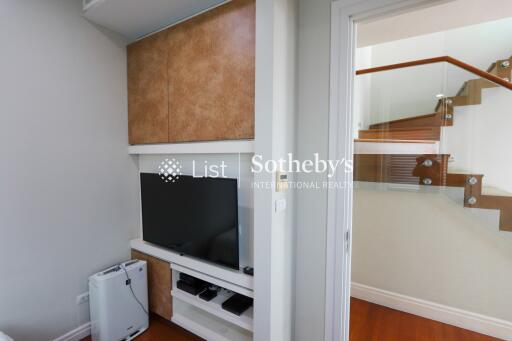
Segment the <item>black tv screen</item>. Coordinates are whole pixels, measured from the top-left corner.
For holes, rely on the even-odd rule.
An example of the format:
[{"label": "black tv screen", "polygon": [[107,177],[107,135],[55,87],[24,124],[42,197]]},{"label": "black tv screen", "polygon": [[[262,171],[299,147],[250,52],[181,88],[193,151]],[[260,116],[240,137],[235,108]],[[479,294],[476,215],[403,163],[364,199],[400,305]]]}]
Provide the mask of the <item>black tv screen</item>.
[{"label": "black tv screen", "polygon": [[183,254],[203,259],[239,270],[238,210],[237,197],[237,180],[222,178],[196,178],[189,176],[182,176],[175,182],[164,182],[158,174],[148,173],[141,173],[141,188],[143,239],[148,242],[172,249]]}]

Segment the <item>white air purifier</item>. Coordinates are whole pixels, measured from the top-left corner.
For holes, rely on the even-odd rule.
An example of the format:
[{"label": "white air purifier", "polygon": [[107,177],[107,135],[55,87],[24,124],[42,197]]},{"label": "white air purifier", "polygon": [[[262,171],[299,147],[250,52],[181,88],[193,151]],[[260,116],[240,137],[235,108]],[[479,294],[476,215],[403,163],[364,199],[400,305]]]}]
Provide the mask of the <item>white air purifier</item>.
[{"label": "white air purifier", "polygon": [[89,279],[90,312],[91,320],[91,333],[93,341],[108,341],[131,340],[145,331],[149,326],[148,305],[147,272],[147,265],[145,261],[133,260],[112,267],[93,275]]}]

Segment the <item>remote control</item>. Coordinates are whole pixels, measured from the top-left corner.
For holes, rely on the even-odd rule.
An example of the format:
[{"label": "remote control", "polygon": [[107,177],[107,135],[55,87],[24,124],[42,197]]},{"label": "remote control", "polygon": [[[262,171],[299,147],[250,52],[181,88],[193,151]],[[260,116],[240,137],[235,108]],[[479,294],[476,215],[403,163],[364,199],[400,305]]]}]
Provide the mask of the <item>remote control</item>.
[{"label": "remote control", "polygon": [[249,275],[254,276],[254,269],[251,267],[247,267],[249,266],[245,267],[244,267],[243,271],[244,273]]}]

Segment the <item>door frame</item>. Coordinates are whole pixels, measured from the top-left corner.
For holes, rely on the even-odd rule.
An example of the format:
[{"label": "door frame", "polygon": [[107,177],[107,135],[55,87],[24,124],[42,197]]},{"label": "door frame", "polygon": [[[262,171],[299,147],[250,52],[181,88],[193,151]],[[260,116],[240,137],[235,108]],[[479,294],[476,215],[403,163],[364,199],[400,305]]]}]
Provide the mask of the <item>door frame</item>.
[{"label": "door frame", "polygon": [[[355,69],[354,60],[356,47],[355,42],[356,34],[355,23],[361,21],[388,14],[421,6],[447,2],[442,0],[339,0],[333,2],[331,6],[331,27],[329,125],[329,150],[328,154],[330,160],[353,160],[352,100]],[[325,324],[324,341],[348,341],[349,336],[351,266],[352,222],[352,187],[353,181],[351,173],[343,172],[336,172],[335,179],[337,183],[346,184],[342,189],[333,188],[328,190],[326,258]]]}]

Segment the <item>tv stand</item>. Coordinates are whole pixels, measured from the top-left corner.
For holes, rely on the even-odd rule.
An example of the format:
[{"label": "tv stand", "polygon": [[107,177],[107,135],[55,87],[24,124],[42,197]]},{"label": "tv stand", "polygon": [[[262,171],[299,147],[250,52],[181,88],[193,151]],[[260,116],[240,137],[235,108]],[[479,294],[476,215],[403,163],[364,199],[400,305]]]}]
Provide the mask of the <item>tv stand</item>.
[{"label": "tv stand", "polygon": [[221,297],[211,302],[206,302],[198,297],[176,290],[176,283],[179,273],[184,273],[216,285],[227,290],[249,297],[254,298],[254,281],[252,276],[246,274],[241,270],[236,270],[225,267],[184,255],[175,251],[146,242],[141,239],[131,240],[131,248],[146,255],[159,259],[168,263],[172,274],[168,277],[164,276],[160,281],[171,281],[167,283],[155,283],[158,288],[164,287],[167,295],[171,295],[172,314],[171,321],[201,337],[210,340],[251,340],[253,327],[252,308],[240,316],[228,312],[222,309],[220,303]]}]

